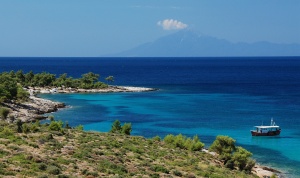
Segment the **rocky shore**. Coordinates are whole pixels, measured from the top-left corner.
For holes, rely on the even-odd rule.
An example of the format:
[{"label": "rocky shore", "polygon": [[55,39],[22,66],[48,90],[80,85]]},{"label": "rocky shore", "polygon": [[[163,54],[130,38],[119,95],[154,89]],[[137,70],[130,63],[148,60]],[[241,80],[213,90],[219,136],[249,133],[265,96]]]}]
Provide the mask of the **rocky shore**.
[{"label": "rocky shore", "polygon": [[45,99],[40,98],[36,96],[37,94],[54,93],[101,93],[124,92],[145,92],[158,90],[153,88],[138,87],[118,86],[109,86],[108,88],[100,89],[86,89],[66,88],[58,87],[60,88],[42,87],[30,87],[25,89],[31,94],[28,101],[20,103],[21,102],[11,101],[3,103],[4,106],[10,109],[10,112],[7,118],[8,122],[13,122],[19,119],[23,122],[29,122],[37,120],[45,119],[46,118],[43,114],[57,111],[60,108],[65,108],[65,103],[56,102]]},{"label": "rocky shore", "polygon": [[[40,98],[36,96],[37,94],[54,93],[100,93],[123,92],[142,92],[155,91],[158,89],[150,88],[138,87],[116,86],[109,86],[108,88],[102,89],[85,89],[63,88],[54,88],[46,87],[42,88],[38,87],[31,87],[26,89],[30,94],[28,101],[22,103],[14,101],[3,103],[3,105],[11,110],[7,118],[8,122],[13,122],[19,119],[23,122],[30,122],[38,120],[45,119],[44,113],[49,113],[57,111],[60,108],[65,108],[65,103],[56,102],[49,100]],[[273,175],[276,175],[276,177],[284,177],[280,172],[274,169],[256,164],[252,171],[252,173],[256,175],[261,178],[270,177]],[[203,151],[211,154],[215,157],[215,153],[210,152],[204,149]]]},{"label": "rocky shore", "polygon": [[44,94],[47,93],[103,93],[122,92],[146,92],[159,90],[154,88],[139,87],[121,86],[108,86],[108,88],[98,89],[85,89],[69,88],[59,87],[55,88],[47,87],[40,88],[42,87],[31,87],[27,89],[31,95],[34,95],[40,93]]},{"label": "rocky shore", "polygon": [[29,122],[43,119],[47,118],[42,114],[54,112],[61,108],[65,107],[65,103],[56,102],[36,97],[37,96],[31,95],[28,100],[28,101],[22,103],[13,101],[7,102],[6,101],[3,105],[11,110],[7,118],[8,122],[13,122],[17,119],[19,119],[23,122]]}]

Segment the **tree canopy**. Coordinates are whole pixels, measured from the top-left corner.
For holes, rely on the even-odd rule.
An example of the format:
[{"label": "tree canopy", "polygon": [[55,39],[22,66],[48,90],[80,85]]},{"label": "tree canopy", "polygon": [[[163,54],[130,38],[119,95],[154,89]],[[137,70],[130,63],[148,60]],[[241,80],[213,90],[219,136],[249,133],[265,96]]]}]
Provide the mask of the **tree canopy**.
[{"label": "tree canopy", "polygon": [[99,81],[100,75],[91,72],[84,74],[82,74],[82,78],[75,79],[71,77],[69,77],[66,73],[62,74],[57,78],[55,74],[47,73],[49,72],[36,73],[36,74],[31,71],[27,73],[22,73],[24,71],[20,70],[16,72],[13,71],[0,73],[0,103],[6,100],[17,99],[25,100],[29,95],[22,87],[64,87],[79,88],[88,89],[105,88],[109,86],[104,83]]}]

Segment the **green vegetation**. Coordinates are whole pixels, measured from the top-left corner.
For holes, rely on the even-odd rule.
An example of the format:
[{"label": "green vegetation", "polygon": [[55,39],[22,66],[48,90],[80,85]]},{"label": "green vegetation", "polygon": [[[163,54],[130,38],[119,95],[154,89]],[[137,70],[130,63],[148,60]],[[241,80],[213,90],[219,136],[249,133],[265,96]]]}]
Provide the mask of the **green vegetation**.
[{"label": "green vegetation", "polygon": [[237,148],[235,145],[235,140],[227,136],[223,136],[219,135],[210,147],[210,150],[215,152],[219,154],[219,159],[223,161],[226,167],[231,169],[238,168],[242,171],[243,170],[249,173],[252,169],[255,164],[255,161],[251,159],[252,153],[251,153],[245,149],[239,146]]},{"label": "green vegetation", "polygon": [[179,148],[188,150],[193,151],[201,151],[204,146],[204,143],[200,142],[200,140],[196,134],[193,139],[189,138],[186,137],[181,134],[175,136],[171,134],[168,134],[164,139],[165,143],[167,143],[173,145],[175,147],[179,147]]},{"label": "green vegetation", "polygon": [[132,130],[131,123],[126,123],[122,126],[121,127],[121,122],[119,120],[115,120],[110,131],[108,132],[115,133],[129,135],[130,135]]},{"label": "green vegetation", "polygon": [[[9,72],[4,72],[0,74],[0,102],[4,102],[4,101],[13,99],[23,101],[27,99],[30,94],[24,90],[23,87],[66,87],[88,89],[93,89],[106,88],[109,86],[104,83],[99,81],[100,75],[91,72],[83,74],[81,78],[75,79],[71,77],[68,77],[66,73],[62,74],[57,78],[55,74],[52,74],[47,72],[37,73],[35,74],[31,71],[27,73],[22,73],[24,71],[20,70],[16,72],[13,71]],[[113,76],[106,77],[106,81],[111,82],[114,80]]]},{"label": "green vegetation", "polygon": [[18,100],[26,100],[26,98],[30,95],[24,90],[23,90],[22,86],[19,84],[15,74],[13,73],[15,72],[11,72],[9,73],[5,72],[0,74],[0,103],[4,102],[3,101],[15,99]]},{"label": "green vegetation", "polygon": [[[65,124],[60,121],[53,121],[49,124],[42,124],[38,122],[32,123],[14,124],[10,124],[0,120],[0,177],[10,176],[11,177],[145,177],[212,177],[216,178],[229,177],[258,177],[250,173],[236,169],[228,169],[212,155],[201,151],[191,149],[193,144],[200,143],[199,137],[189,138],[182,135],[173,136],[167,135],[163,141],[158,137],[148,139],[138,136],[130,136],[122,134],[91,132],[85,132],[79,129],[66,128]],[[247,151],[237,146],[232,156],[233,160],[239,162],[243,168],[243,155],[249,155]],[[27,128],[26,133],[23,128]]]}]

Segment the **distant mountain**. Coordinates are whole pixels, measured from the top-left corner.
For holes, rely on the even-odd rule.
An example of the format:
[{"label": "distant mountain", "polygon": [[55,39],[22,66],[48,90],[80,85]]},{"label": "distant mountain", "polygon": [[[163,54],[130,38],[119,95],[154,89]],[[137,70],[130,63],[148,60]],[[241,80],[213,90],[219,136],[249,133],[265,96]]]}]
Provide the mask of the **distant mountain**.
[{"label": "distant mountain", "polygon": [[173,34],[160,38],[156,41],[143,44],[132,49],[115,54],[109,56],[120,57],[203,57],[236,56],[300,56],[300,44],[278,44],[267,42],[245,43],[233,43],[225,40],[203,35],[199,35],[189,30],[184,30]]}]

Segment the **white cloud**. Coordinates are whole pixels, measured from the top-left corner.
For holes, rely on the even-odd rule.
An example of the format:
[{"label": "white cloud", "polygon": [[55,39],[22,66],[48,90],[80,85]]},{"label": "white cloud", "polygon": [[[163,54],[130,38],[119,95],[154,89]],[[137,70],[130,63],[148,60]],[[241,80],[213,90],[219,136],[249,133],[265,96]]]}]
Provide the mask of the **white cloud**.
[{"label": "white cloud", "polygon": [[162,26],[163,29],[166,30],[174,30],[187,28],[188,25],[176,20],[172,19],[166,19],[162,21],[159,21],[158,20],[157,25]]}]

